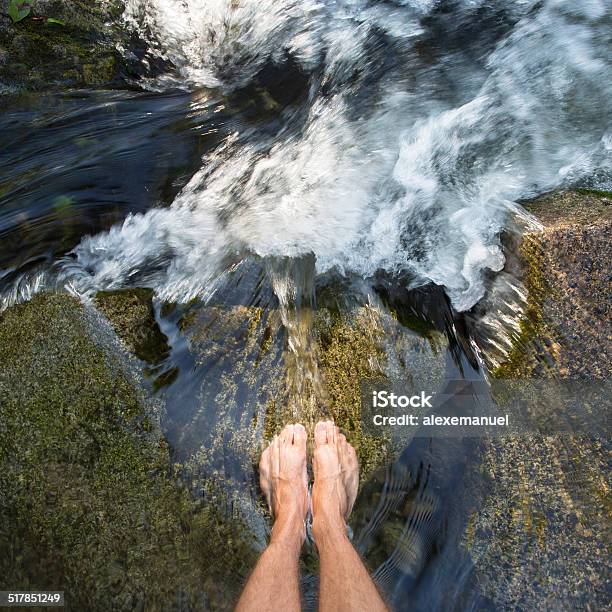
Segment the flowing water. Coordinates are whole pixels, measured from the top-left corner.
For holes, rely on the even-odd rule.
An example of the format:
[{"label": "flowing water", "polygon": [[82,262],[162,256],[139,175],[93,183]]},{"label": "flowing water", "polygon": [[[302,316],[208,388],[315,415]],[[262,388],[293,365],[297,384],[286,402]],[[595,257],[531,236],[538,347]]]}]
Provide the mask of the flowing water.
[{"label": "flowing water", "polygon": [[[0,122],[0,267],[3,307],[46,289],[67,289],[86,298],[97,291],[146,286],[154,289],[157,321],[171,349],[148,373],[167,408],[162,425],[177,460],[189,464],[189,479],[203,474],[228,490],[261,546],[269,526],[259,508],[252,450],[260,443],[272,417],[311,420],[330,414],[343,397],[332,385],[334,367],[347,368],[367,352],[362,370],[438,390],[454,380],[486,381],[483,358],[463,315],[482,299],[506,261],[501,234],[535,222],[517,202],[552,189],[573,185],[609,188],[612,175],[610,6],[604,1],[356,0],[128,0],[123,25],[148,42],[144,64],[161,58],[172,69],[143,78],[129,91],[74,91],[7,98]],[[498,450],[484,451],[478,439],[416,438],[371,470],[364,481],[353,519],[354,541],[398,609],[484,609],[517,605],[530,609],[547,600],[536,588],[522,589],[520,576],[537,574],[521,552],[503,553],[472,534],[494,532],[492,506],[481,520],[474,518],[483,500],[507,494],[503,477],[484,485],[473,476]],[[581,594],[559,591],[563,607],[606,598],[597,585]],[[353,322],[338,342],[355,352],[347,362],[333,352],[337,317]],[[510,577],[496,583],[491,577],[498,561]],[[309,602],[316,590],[308,572],[304,581]],[[574,572],[583,558],[578,553],[567,572]],[[511,550],[528,547],[528,536]]]}]

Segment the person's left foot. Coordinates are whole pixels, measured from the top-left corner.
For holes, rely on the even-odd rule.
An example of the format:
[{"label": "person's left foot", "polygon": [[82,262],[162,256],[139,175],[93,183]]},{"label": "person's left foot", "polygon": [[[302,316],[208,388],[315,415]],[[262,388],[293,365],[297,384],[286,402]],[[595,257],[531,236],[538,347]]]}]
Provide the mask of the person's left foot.
[{"label": "person's left foot", "polygon": [[307,485],[308,481],[306,455],[307,434],[305,429],[300,423],[295,425],[286,425],[280,434],[276,436],[262,454],[259,465],[260,477],[260,485],[275,519],[275,531],[298,529],[303,540],[304,534],[304,522],[308,509],[308,492]]}]

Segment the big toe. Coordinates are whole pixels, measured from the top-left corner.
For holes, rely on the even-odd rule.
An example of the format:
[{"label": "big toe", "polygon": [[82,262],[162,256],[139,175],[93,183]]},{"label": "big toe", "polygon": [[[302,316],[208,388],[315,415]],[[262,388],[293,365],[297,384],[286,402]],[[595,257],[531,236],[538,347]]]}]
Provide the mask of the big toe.
[{"label": "big toe", "polygon": [[271,449],[272,444],[270,443],[265,449],[262,453],[260,458],[259,465],[259,470],[262,475],[268,475],[270,467],[270,463]]},{"label": "big toe", "polygon": [[279,436],[275,435],[269,446],[270,467],[270,471],[272,475],[277,475],[280,471],[280,456],[281,440]]},{"label": "big toe", "polygon": [[314,434],[315,446],[318,447],[327,444],[327,440],[326,423],[320,420],[315,427]]},{"label": "big toe", "polygon": [[260,458],[259,464],[260,486],[269,507],[271,507],[271,468],[272,446],[272,442],[263,452]]},{"label": "big toe", "polygon": [[345,441],[343,445],[342,459],[341,457],[343,478],[347,497],[347,507],[346,516],[348,517],[351,511],[357,496],[359,481],[359,466],[356,451],[352,445]]}]

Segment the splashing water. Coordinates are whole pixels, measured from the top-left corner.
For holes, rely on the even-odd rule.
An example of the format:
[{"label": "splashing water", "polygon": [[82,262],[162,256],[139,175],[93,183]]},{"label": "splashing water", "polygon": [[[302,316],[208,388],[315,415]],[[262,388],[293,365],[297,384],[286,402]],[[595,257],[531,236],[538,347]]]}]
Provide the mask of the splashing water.
[{"label": "splashing water", "polygon": [[499,236],[509,215],[522,212],[516,201],[598,172],[604,179],[610,175],[610,115],[612,94],[607,36],[610,21],[603,2],[480,2],[472,0],[453,5],[452,21],[441,1],[374,3],[362,1],[325,2],[202,0],[129,0],[125,22],[149,40],[149,53],[171,60],[177,71],[151,81],[151,87],[177,86],[214,88],[227,94],[251,84],[271,64],[281,71],[291,63],[308,82],[301,100],[283,108],[276,132],[249,129],[232,135],[213,152],[170,207],[128,217],[122,225],[81,241],[61,273],[79,290],[121,287],[145,279],[162,298],[175,301],[210,295],[228,270],[247,255],[292,257],[314,254],[318,273],[334,269],[368,278],[380,268],[408,279],[412,287],[430,281],[444,286],[456,310],[467,310],[484,296],[486,275],[505,266]]},{"label": "splashing water", "polygon": [[302,422],[313,421],[320,416],[326,402],[326,391],[319,371],[317,345],[313,331],[314,285],[314,262],[312,256],[299,259],[270,260],[268,272],[273,290],[278,298],[281,320],[287,334],[285,357],[287,397],[288,409],[293,418]]}]

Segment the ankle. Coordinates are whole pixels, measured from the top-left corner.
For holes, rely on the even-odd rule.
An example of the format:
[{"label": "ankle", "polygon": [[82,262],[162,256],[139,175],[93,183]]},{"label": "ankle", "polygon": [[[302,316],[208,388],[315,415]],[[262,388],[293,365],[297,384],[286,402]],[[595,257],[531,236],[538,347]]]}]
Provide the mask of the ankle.
[{"label": "ankle", "polygon": [[334,542],[340,539],[347,539],[346,522],[339,512],[320,513],[313,515],[312,530],[313,535],[319,547],[319,543]]},{"label": "ankle", "polygon": [[298,555],[305,538],[305,532],[304,517],[300,516],[296,511],[279,515],[276,519],[272,528],[271,539],[271,544],[277,545],[297,551]]}]

